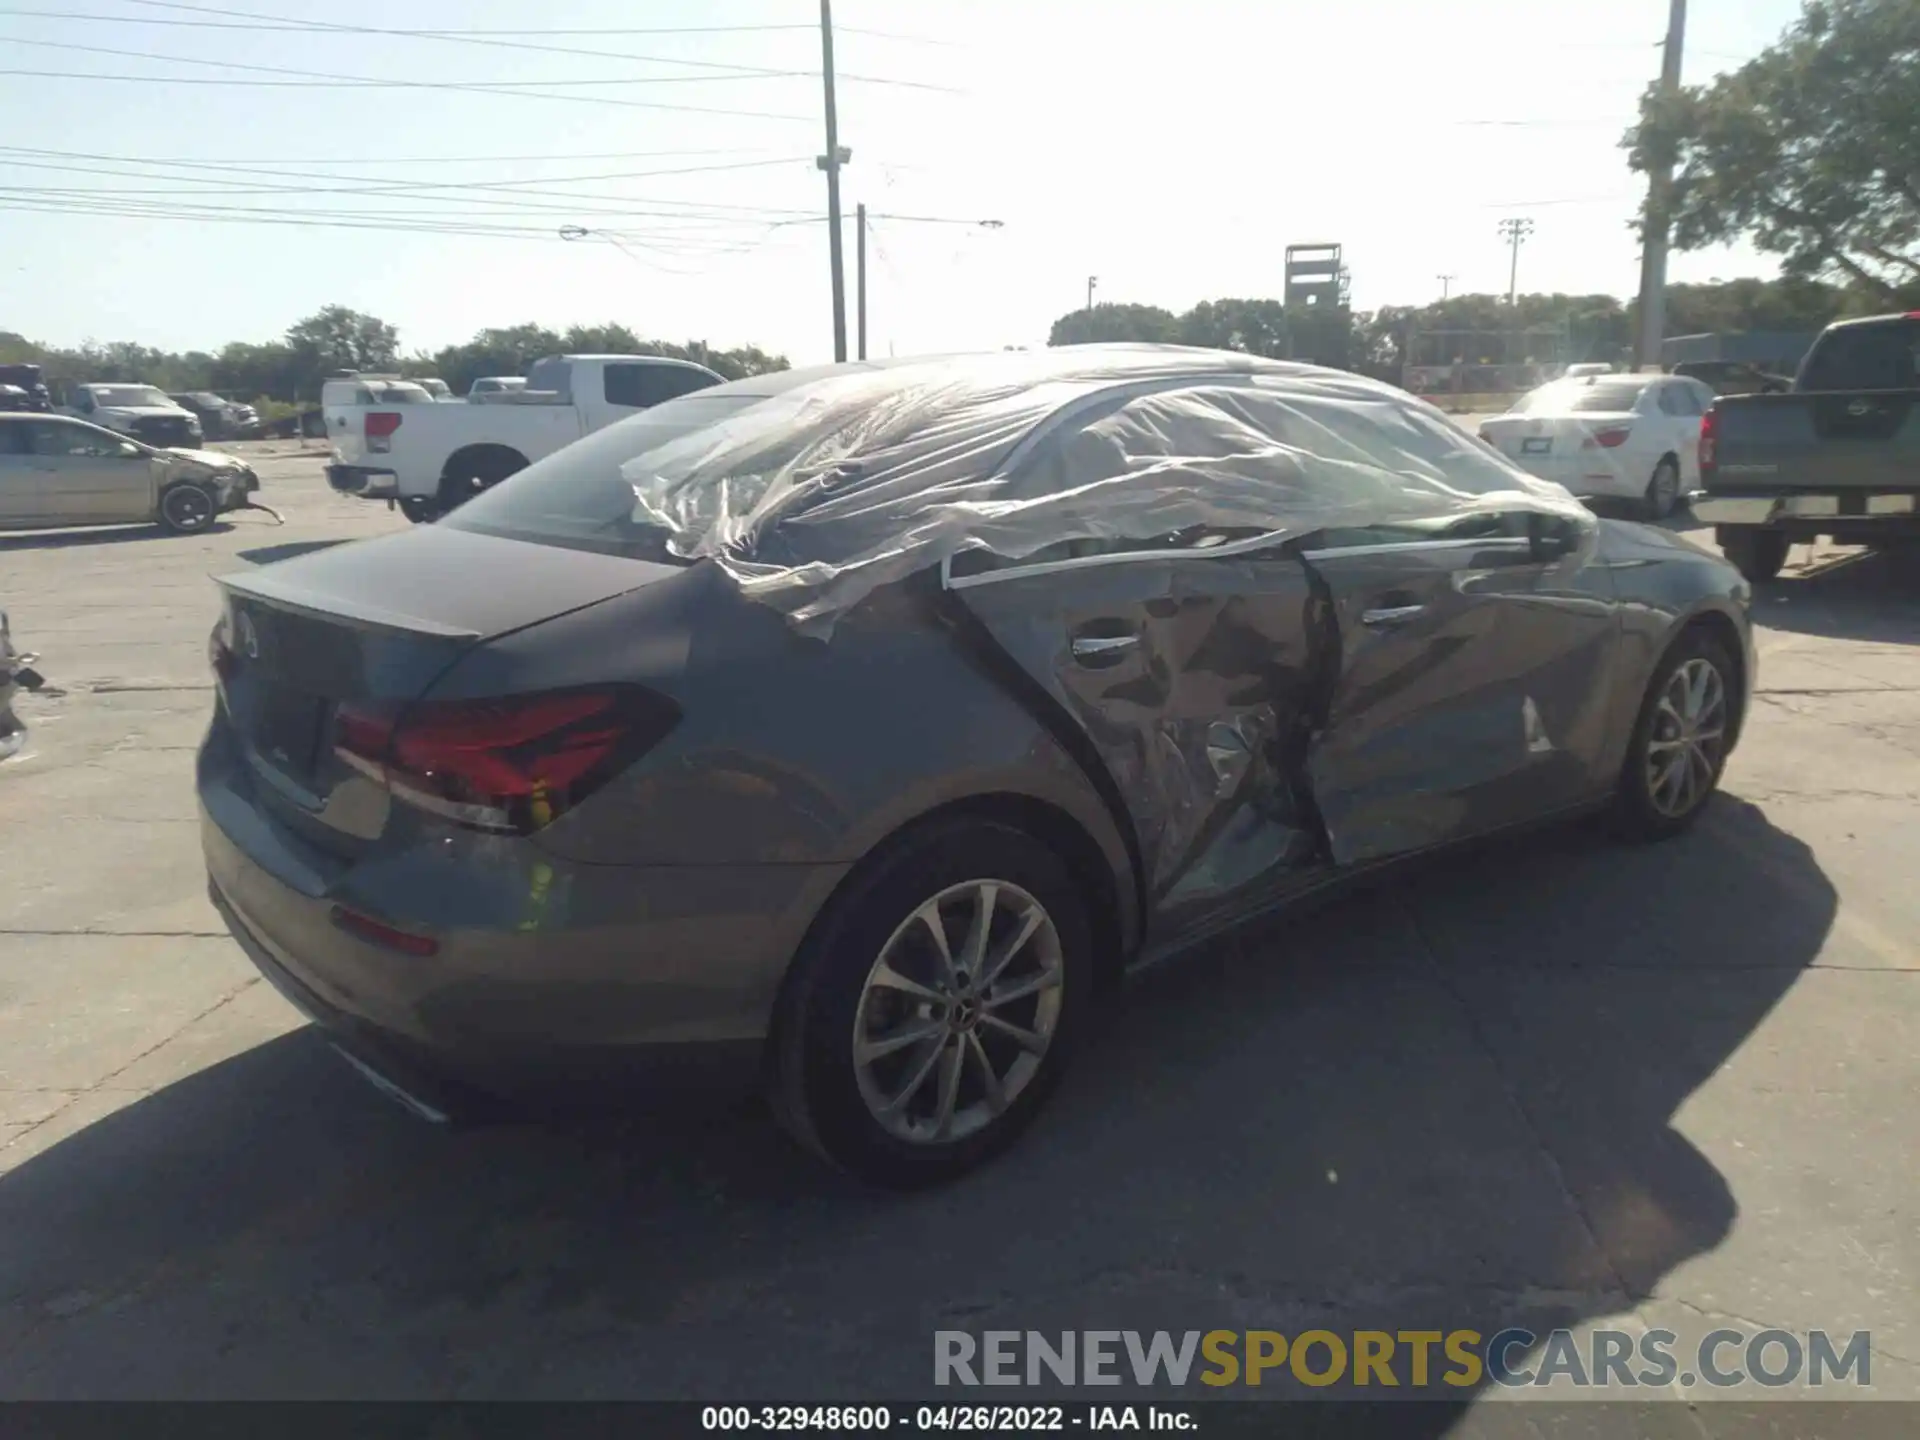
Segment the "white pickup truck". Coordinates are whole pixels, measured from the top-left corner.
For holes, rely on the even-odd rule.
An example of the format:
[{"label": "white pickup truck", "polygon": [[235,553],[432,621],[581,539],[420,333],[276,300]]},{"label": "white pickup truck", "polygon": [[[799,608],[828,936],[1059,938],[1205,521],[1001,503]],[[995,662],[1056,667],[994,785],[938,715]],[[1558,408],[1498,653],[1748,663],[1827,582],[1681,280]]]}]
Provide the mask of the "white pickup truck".
[{"label": "white pickup truck", "polygon": [[542,359],[530,368],[525,389],[483,404],[416,404],[356,406],[342,411],[345,423],[329,425],[334,454],[326,472],[329,485],[341,493],[396,503],[411,521],[427,522],[461,504],[465,499],[585,435],[666,400],[722,383],[724,377],[698,364],[659,357],[616,355],[574,355]]}]

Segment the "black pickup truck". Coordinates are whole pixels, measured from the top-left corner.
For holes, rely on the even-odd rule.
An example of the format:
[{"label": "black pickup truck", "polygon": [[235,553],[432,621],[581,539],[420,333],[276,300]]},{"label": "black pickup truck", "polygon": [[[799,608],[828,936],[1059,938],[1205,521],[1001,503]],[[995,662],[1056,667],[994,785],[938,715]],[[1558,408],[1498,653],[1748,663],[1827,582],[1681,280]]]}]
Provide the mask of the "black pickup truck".
[{"label": "black pickup truck", "polygon": [[1725,396],[1713,403],[1702,423],[1700,454],[1702,494],[1691,505],[1696,518],[1715,527],[1717,541],[1729,560],[1754,584],[1777,578],[1792,543],[1824,536],[1843,544],[1879,546],[1920,541],[1920,312],[1836,322],[1823,332],[1803,360],[1789,393]]}]

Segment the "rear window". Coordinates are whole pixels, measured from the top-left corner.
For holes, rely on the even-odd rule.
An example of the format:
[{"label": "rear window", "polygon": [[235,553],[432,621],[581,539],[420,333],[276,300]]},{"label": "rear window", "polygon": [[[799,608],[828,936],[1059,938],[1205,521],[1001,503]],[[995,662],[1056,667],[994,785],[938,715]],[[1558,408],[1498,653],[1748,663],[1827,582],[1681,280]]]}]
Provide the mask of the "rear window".
[{"label": "rear window", "polygon": [[608,404],[622,407],[647,408],[719,384],[716,378],[692,367],[637,363],[607,364],[603,371],[604,398]]},{"label": "rear window", "polygon": [[326,382],[322,391],[322,404],[331,407],[341,407],[432,403],[432,395],[419,385],[408,382],[355,381]]},{"label": "rear window", "polygon": [[601,430],[533,464],[464,505],[439,522],[445,526],[515,539],[642,558],[667,560],[664,533],[635,520],[635,485],[621,474],[626,463],[761,402],[763,396],[730,393],[714,395],[694,394],[653,408]]},{"label": "rear window", "polygon": [[1547,385],[1523,397],[1512,413],[1547,415],[1553,414],[1632,411],[1646,388],[1645,382],[1598,381],[1574,381]]},{"label": "rear window", "polygon": [[1848,326],[1827,331],[1816,343],[1808,357],[1800,382],[1801,389],[1823,391],[1920,389],[1920,322],[1903,319],[1875,324]]}]

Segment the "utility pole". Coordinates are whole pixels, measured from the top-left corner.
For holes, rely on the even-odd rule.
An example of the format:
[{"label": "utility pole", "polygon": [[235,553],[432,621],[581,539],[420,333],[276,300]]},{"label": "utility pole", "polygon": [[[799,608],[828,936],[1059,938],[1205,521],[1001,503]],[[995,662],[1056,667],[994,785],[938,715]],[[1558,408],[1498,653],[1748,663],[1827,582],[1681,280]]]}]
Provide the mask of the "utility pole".
[{"label": "utility pole", "polygon": [[857,359],[864,361],[867,357],[867,267],[866,260],[867,220],[865,203],[861,202],[856,207],[856,277]]},{"label": "utility pole", "polygon": [[[1639,298],[1639,325],[1635,348],[1635,369],[1660,363],[1664,332],[1666,272],[1673,176],[1671,163],[1663,160],[1650,170],[1648,198],[1643,223],[1642,271]],[[1663,48],[1660,94],[1670,97],[1680,89],[1687,0],[1670,0],[1669,25]]]},{"label": "utility pole", "polygon": [[1455,276],[1451,274],[1440,274],[1436,276],[1442,285],[1442,298],[1443,302],[1449,297],[1450,283]]},{"label": "utility pole", "polygon": [[1086,309],[1090,314],[1094,307],[1094,295],[1098,280],[1096,276],[1089,276],[1087,280],[1086,299]]},{"label": "utility pole", "polygon": [[848,157],[838,143],[831,10],[831,0],[820,0],[820,19],[822,42],[826,152],[817,162],[827,178],[829,236],[835,361],[841,363],[847,360],[847,348],[842,220],[840,193],[840,167]]},{"label": "utility pole", "polygon": [[1511,308],[1517,303],[1517,263],[1520,246],[1534,229],[1534,223],[1530,218],[1518,217],[1501,220],[1498,231],[1511,247],[1510,282],[1508,301]]}]

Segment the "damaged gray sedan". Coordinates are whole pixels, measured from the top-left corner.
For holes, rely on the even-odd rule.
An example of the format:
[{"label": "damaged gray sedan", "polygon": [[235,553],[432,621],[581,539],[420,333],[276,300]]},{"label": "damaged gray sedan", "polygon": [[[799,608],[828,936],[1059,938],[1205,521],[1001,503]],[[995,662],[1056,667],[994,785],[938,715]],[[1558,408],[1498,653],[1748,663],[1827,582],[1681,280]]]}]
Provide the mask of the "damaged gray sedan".
[{"label": "damaged gray sedan", "polygon": [[249,507],[260,482],[251,468],[234,456],[210,451],[155,448],[85,421],[50,414],[0,414],[0,530],[153,522],[177,534],[205,531],[221,513]]},{"label": "damaged gray sedan", "polygon": [[1595,517],[1402,393],[1343,373],[1165,346],[1074,348],[767,375],[667,402],[532,465],[437,524],[230,577],[211,649],[219,702],[197,766],[212,897],[259,968],[378,1086],[430,1119],[517,1098],[676,1097],[693,1074],[767,1086],[783,1122],[814,1149],[872,1182],[919,1185],[963,1173],[1015,1138],[1053,1090],[1099,994],[1132,968],[1377,867],[1545,819],[1605,810],[1634,839],[1676,835],[1710,803],[1754,683],[1746,586],[1727,565],[1660,530]]}]

